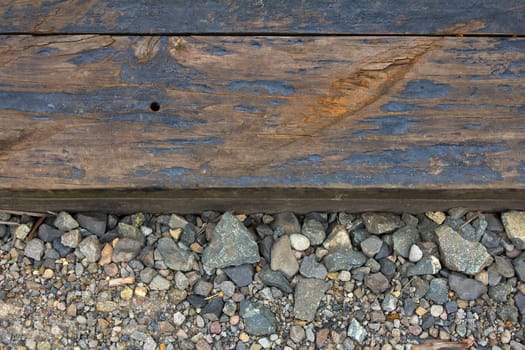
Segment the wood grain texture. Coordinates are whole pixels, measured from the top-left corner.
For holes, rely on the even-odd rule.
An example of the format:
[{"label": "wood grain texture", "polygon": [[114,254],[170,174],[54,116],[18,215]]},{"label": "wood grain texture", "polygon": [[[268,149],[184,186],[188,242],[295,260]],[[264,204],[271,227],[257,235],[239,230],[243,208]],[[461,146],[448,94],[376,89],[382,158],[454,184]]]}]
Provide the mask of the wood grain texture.
[{"label": "wood grain texture", "polygon": [[[507,200],[522,204],[525,185],[525,84],[525,39],[498,38],[294,37],[140,37],[83,35],[75,36],[0,36],[0,188],[3,208],[11,202],[17,191],[48,191],[110,189],[182,191],[194,188],[211,197],[218,193],[232,200],[232,189],[270,188],[268,199],[279,198],[279,189],[288,190],[305,204],[313,198],[304,196],[304,189],[352,194],[356,190],[440,191],[447,190],[490,192],[493,199],[500,192],[510,190]],[[161,105],[156,113],[149,107],[154,100]],[[230,194],[215,191],[230,188]],[[326,200],[337,200],[337,196],[329,195]]]},{"label": "wood grain texture", "polygon": [[439,0],[416,1],[412,0],[332,0],[310,1],[299,0],[277,1],[260,0],[242,1],[220,0],[201,0],[197,1],[177,0],[124,1],[110,0],[47,0],[31,1],[14,0],[0,2],[0,33],[70,33],[85,34],[89,33],[108,34],[122,33],[133,34],[234,33],[371,34],[465,34],[481,33],[525,35],[525,3],[521,0],[463,0],[459,1]]}]

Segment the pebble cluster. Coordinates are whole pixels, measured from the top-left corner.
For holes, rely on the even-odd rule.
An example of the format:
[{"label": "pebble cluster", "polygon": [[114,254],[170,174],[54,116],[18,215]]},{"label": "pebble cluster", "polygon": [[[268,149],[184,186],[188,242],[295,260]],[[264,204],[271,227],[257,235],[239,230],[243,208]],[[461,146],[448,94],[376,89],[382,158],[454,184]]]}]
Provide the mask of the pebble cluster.
[{"label": "pebble cluster", "polygon": [[47,350],[59,348],[84,349],[234,349],[238,350],[279,349],[465,349],[471,346],[478,349],[525,349],[525,212],[511,211],[499,214],[473,212],[455,207],[447,212],[429,212],[417,215],[385,213],[313,213],[298,215],[291,213],[238,215],[208,211],[195,215],[156,215],[140,213],[124,216],[96,213],[59,213],[48,216],[43,222],[36,217],[0,211],[0,348]]}]

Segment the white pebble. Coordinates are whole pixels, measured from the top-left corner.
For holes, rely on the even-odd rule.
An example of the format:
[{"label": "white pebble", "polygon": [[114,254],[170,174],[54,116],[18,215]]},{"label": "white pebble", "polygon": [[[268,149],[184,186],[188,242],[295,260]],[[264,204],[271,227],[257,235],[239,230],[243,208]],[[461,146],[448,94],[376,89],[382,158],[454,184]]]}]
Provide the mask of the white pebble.
[{"label": "white pebble", "polygon": [[341,281],[345,282],[350,281],[351,277],[351,273],[349,271],[343,270],[339,272],[338,279]]},{"label": "white pebble", "polygon": [[410,249],[409,254],[409,261],[414,262],[418,262],[423,257],[423,253],[419,247],[415,244],[413,244]]},{"label": "white pebble", "polygon": [[266,348],[264,349],[270,348],[271,344],[270,340],[267,338],[263,338],[259,339],[258,343],[264,348]]},{"label": "white pebble", "polygon": [[289,238],[290,238],[290,243],[293,249],[297,250],[298,251],[303,251],[309,248],[310,247],[310,243],[309,239],[305,236],[301,234],[291,234]]},{"label": "white pebble", "polygon": [[433,317],[438,317],[443,313],[443,309],[444,310],[442,305],[432,305],[430,312]]},{"label": "white pebble", "polygon": [[180,312],[178,312],[173,315],[173,321],[176,326],[180,326],[184,323],[185,319],[185,316]]}]

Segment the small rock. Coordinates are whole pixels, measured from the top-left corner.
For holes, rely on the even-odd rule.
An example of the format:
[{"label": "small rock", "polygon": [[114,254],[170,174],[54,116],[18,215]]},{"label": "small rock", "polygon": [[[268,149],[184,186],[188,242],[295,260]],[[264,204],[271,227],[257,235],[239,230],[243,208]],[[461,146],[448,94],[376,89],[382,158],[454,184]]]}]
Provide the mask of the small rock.
[{"label": "small rock", "polygon": [[179,311],[177,311],[173,316],[173,324],[178,327],[185,323],[186,317]]},{"label": "small rock", "polygon": [[200,295],[206,297],[209,295],[213,288],[213,284],[202,279],[200,279],[194,284],[193,289],[194,294]]},{"label": "small rock", "polygon": [[521,282],[525,282],[525,254],[522,254],[522,255],[514,259],[513,262],[514,268],[518,277]]},{"label": "small rock", "polygon": [[297,218],[294,213],[288,212],[278,213],[278,214],[274,215],[274,219],[271,223],[271,226],[274,231],[279,229],[283,233],[289,235],[295,233],[301,233],[301,227],[299,222]]},{"label": "small rock", "polygon": [[140,286],[135,287],[134,291],[134,295],[140,298],[145,298],[147,295],[148,290],[147,289],[145,286],[142,286],[138,285]]},{"label": "small rock", "polygon": [[381,273],[374,273],[376,274],[371,274],[366,276],[365,279],[365,284],[372,292],[376,294],[380,294],[386,291],[390,286],[388,279]]},{"label": "small rock", "polygon": [[440,316],[443,312],[444,311],[444,307],[441,305],[432,305],[430,311],[431,315],[434,317],[440,317]]},{"label": "small rock", "polygon": [[514,269],[513,265],[509,259],[505,257],[501,256],[495,256],[494,258],[497,272],[504,277],[509,278],[513,277],[514,275]]},{"label": "small rock", "polygon": [[449,290],[447,280],[440,278],[435,278],[431,280],[428,291],[426,293],[425,298],[434,302],[441,305],[445,304],[448,300],[448,294]]},{"label": "small rock", "polygon": [[128,262],[132,260],[137,257],[140,252],[142,248],[142,242],[129,238],[120,238],[114,248],[112,254],[112,261],[117,263],[120,262]]},{"label": "small rock", "polygon": [[382,234],[392,232],[402,226],[402,222],[399,216],[391,213],[363,213],[362,216],[363,221],[369,233],[376,234]]},{"label": "small rock", "polygon": [[80,226],[84,228],[88,231],[100,237],[106,232],[107,221],[107,217],[105,214],[91,213],[80,213],[76,215],[76,220]]},{"label": "small rock", "polygon": [[417,244],[413,244],[410,249],[408,259],[409,257],[409,261],[414,262],[414,263],[420,261],[423,256],[423,253],[421,249]]},{"label": "small rock", "polygon": [[84,255],[89,262],[96,262],[100,259],[101,253],[101,246],[97,236],[96,235],[92,235],[85,238],[80,242],[79,247],[80,252]]},{"label": "small rock", "polygon": [[64,246],[72,248],[77,248],[80,243],[82,239],[82,237],[80,231],[76,229],[73,229],[73,230],[66,232],[60,237],[60,241]]},{"label": "small rock", "polygon": [[37,261],[40,261],[44,253],[44,244],[40,239],[36,238],[31,240],[26,244],[26,246],[24,250],[24,255],[28,257]]},{"label": "small rock", "polygon": [[60,238],[62,234],[62,232],[56,229],[51,226],[46,224],[42,224],[38,229],[38,238],[45,242],[51,242],[56,239]]},{"label": "small rock", "polygon": [[126,286],[121,290],[120,295],[121,299],[126,300],[128,300],[132,298],[133,296],[133,289],[127,286]]},{"label": "small rock", "polygon": [[296,326],[292,326],[290,329],[290,338],[294,343],[299,344],[304,340],[305,336],[305,332],[303,328],[304,327]]},{"label": "small rock", "polygon": [[237,266],[225,268],[224,271],[226,274],[235,284],[239,288],[247,286],[253,281],[254,272],[253,265],[249,264],[245,264]]},{"label": "small rock", "polygon": [[174,270],[179,271],[189,271],[193,268],[194,257],[188,252],[182,249],[176,244],[174,240],[168,237],[164,237],[159,239],[157,243],[157,250],[167,267]]},{"label": "small rock", "polygon": [[251,234],[242,223],[242,222],[230,213],[226,212],[222,216],[220,221],[214,229],[212,233],[212,238],[210,243],[205,249],[202,255],[202,263],[208,268],[222,268],[247,264],[257,263],[260,259],[258,247]]},{"label": "small rock", "polygon": [[437,274],[441,269],[441,265],[439,259],[432,255],[430,256],[426,256],[421,259],[416,265],[408,267],[407,272],[407,276],[426,275],[430,275]]},{"label": "small rock", "polygon": [[149,284],[158,273],[157,272],[155,269],[148,267],[147,267],[141,271],[140,274],[140,280],[144,283]]},{"label": "small rock", "polygon": [[259,303],[255,303],[249,300],[242,300],[240,307],[240,316],[243,318],[246,332],[252,335],[259,336],[268,335],[273,333],[276,331],[277,321],[275,315],[265,306]]},{"label": "small rock", "polygon": [[271,266],[272,270],[276,271],[280,271],[285,274],[288,278],[292,278],[299,270],[299,265],[292,252],[291,247],[290,240],[288,236],[282,236],[275,242],[272,248],[271,253]]},{"label": "small rock", "polygon": [[373,257],[380,251],[382,246],[383,246],[383,242],[379,237],[375,236],[372,236],[361,242],[360,246],[363,253],[364,254],[368,257],[372,258]]},{"label": "small rock", "polygon": [[299,273],[305,277],[310,278],[324,279],[327,275],[327,271],[325,267],[321,264],[317,262],[315,255],[310,255],[305,257],[304,257],[301,263]]},{"label": "small rock", "polygon": [[314,320],[317,309],[324,294],[329,287],[329,285],[322,280],[311,278],[299,280],[296,286],[295,295],[294,314],[295,318],[310,322]]},{"label": "small rock", "polygon": [[343,249],[327,255],[324,257],[323,262],[329,273],[344,270],[351,270],[358,267],[362,266],[366,263],[367,259],[365,255],[360,252],[350,249]]},{"label": "small rock", "polygon": [[359,343],[362,343],[365,339],[367,335],[367,331],[366,330],[356,319],[352,319],[347,331],[347,335],[354,340]]},{"label": "small rock", "polygon": [[463,276],[459,274],[452,273],[449,277],[450,289],[454,291],[460,299],[469,300],[474,300],[487,292],[487,287],[480,282]]},{"label": "small rock", "polygon": [[224,304],[223,300],[220,298],[212,298],[201,311],[201,315],[207,319],[211,321],[216,321],[220,318]]},{"label": "small rock", "polygon": [[117,303],[113,301],[107,300],[105,301],[100,301],[96,303],[96,311],[99,312],[111,312],[117,309],[118,309],[118,303]]},{"label": "small rock", "polygon": [[275,287],[288,294],[294,292],[290,284],[286,278],[282,273],[278,271],[274,271],[266,265],[258,275],[261,280],[264,284],[268,286]]},{"label": "small rock", "polygon": [[175,214],[172,214],[170,217],[169,222],[168,224],[171,229],[176,229],[181,228],[179,229],[183,229],[190,223],[185,219]]},{"label": "small rock", "polygon": [[53,223],[54,226],[63,232],[70,231],[75,229],[78,228],[79,224],[69,213],[62,211],[61,211],[56,217]]},{"label": "small rock", "polygon": [[489,289],[488,294],[490,298],[499,302],[504,302],[508,300],[508,296],[512,293],[512,287],[510,284],[506,283],[502,283],[495,286],[490,286]]},{"label": "small rock", "polygon": [[[15,233],[15,237],[20,240],[25,240],[25,239],[31,230],[31,226],[27,224],[21,224],[16,228]],[[2,227],[5,227],[3,224]]]},{"label": "small rock", "polygon": [[145,240],[145,238],[143,234],[138,227],[120,222],[118,225],[118,231],[121,238],[126,238],[135,240],[144,244]]},{"label": "small rock", "polygon": [[99,265],[103,266],[111,263],[112,261],[113,248],[110,243],[106,243],[102,249],[101,252],[101,256],[99,261]]},{"label": "small rock", "polygon": [[411,246],[415,244],[420,241],[420,237],[419,233],[417,229],[411,226],[406,226],[395,231],[393,235],[393,245],[394,251],[396,251],[399,255],[403,257],[408,258]]},{"label": "small rock", "polygon": [[308,237],[310,244],[315,246],[322,244],[325,239],[326,235],[324,228],[322,223],[317,220],[313,219],[306,219],[302,227],[301,232],[304,236]]},{"label": "small rock", "polygon": [[309,248],[310,247],[310,243],[309,239],[305,236],[301,234],[293,234],[289,235],[290,243],[293,249],[299,251],[303,251]]},{"label": "small rock", "polygon": [[352,247],[349,235],[345,227],[341,225],[337,225],[339,226],[335,226],[330,234],[323,243],[323,247],[330,251],[334,251],[344,249],[348,249]]},{"label": "small rock", "polygon": [[149,285],[150,289],[153,290],[167,290],[169,289],[171,285],[170,281],[160,275],[156,275],[151,281]]},{"label": "small rock", "polygon": [[[458,233],[448,226],[439,226],[435,231],[437,238],[437,242],[441,253],[441,257],[446,267],[453,271],[462,272],[466,274],[473,275],[477,274],[484,268],[488,266],[492,263],[493,259],[487,252],[485,247],[481,244],[477,242],[473,242],[463,239]],[[468,251],[468,255],[464,253]]]},{"label": "small rock", "polygon": [[443,224],[446,218],[446,214],[444,212],[438,211],[427,211],[425,214],[428,218],[434,222],[439,225]]},{"label": "small rock", "polygon": [[43,278],[45,279],[49,279],[53,278],[54,274],[54,271],[50,269],[45,269],[43,274],[42,275]]},{"label": "small rock", "polygon": [[510,211],[502,214],[501,218],[506,232],[509,239],[520,249],[525,249],[525,211]]}]

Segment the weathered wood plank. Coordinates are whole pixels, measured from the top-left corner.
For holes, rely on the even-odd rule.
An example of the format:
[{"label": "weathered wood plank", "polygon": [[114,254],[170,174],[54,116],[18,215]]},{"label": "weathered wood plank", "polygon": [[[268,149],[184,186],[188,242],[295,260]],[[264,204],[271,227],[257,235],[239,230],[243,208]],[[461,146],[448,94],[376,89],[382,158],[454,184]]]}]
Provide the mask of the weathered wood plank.
[{"label": "weathered wood plank", "polygon": [[138,34],[225,33],[289,33],[386,34],[465,34],[480,33],[525,35],[525,3],[521,0],[463,0],[459,1],[439,0],[416,1],[410,0],[333,0],[311,1],[296,0],[280,1],[255,0],[251,1],[209,0],[192,1],[180,0],[121,1],[113,0],[61,0],[27,1],[16,0],[0,2],[0,33],[85,33],[113,34],[117,33]]},{"label": "weathered wood plank", "polygon": [[[295,189],[296,199],[314,205],[315,199],[303,197],[304,189],[339,191],[344,194],[357,190],[479,191],[492,194],[509,190],[512,196],[504,198],[522,203],[525,186],[525,85],[525,39],[478,38],[312,37],[139,37],[84,35],[80,36],[4,36],[0,38],[0,185],[2,208],[14,203],[12,197],[18,191],[27,191],[118,189],[142,190],[155,188],[170,191],[202,189],[205,196],[218,189],[256,189],[262,187],[278,193],[279,189]],[[159,111],[151,111],[152,101],[159,103]],[[230,190],[229,204],[236,199]]]}]

